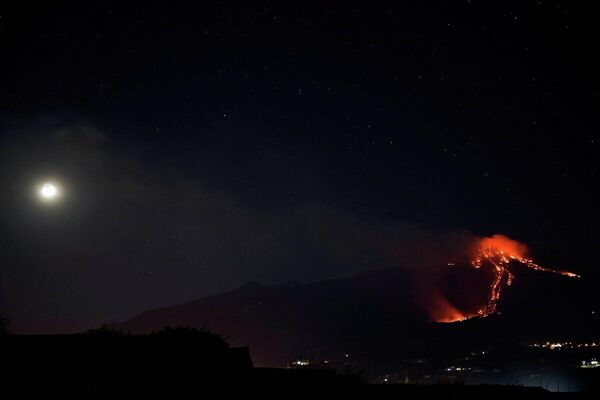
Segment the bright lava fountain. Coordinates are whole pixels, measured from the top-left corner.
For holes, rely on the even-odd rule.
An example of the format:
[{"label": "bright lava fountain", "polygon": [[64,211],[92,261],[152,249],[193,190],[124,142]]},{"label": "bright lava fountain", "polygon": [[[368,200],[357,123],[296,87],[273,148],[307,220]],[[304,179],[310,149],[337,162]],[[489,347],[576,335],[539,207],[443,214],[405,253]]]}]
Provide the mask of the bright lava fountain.
[{"label": "bright lava fountain", "polygon": [[462,314],[455,309],[444,317],[436,320],[436,322],[455,322],[477,317],[486,317],[497,312],[497,305],[501,297],[502,291],[505,286],[510,286],[514,279],[514,275],[509,269],[510,263],[517,262],[528,268],[538,271],[553,273],[562,275],[571,278],[579,278],[580,276],[572,272],[556,270],[543,267],[537,264],[531,259],[526,256],[528,250],[526,245],[502,235],[493,235],[495,236],[483,238],[478,241],[474,257],[471,261],[471,265],[477,269],[482,268],[482,266],[491,266],[493,274],[493,279],[490,285],[487,302],[474,313],[467,315]]}]

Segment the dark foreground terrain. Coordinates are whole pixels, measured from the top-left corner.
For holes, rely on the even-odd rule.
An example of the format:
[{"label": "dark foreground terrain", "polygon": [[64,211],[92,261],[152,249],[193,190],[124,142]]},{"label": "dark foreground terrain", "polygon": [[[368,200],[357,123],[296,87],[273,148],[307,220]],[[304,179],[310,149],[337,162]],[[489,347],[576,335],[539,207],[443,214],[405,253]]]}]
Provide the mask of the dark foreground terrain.
[{"label": "dark foreground terrain", "polygon": [[[199,396],[215,393],[259,394],[263,396],[313,396],[322,393],[341,395],[365,395],[371,398],[388,398],[401,396],[407,398],[448,398],[457,399],[494,398],[531,399],[556,397],[557,393],[551,393],[541,388],[512,385],[468,385],[453,383],[424,385],[408,384],[384,385],[367,383],[356,374],[337,372],[333,369],[254,368],[248,348],[232,348],[217,335],[190,329],[164,329],[149,335],[138,336],[117,334],[105,331],[73,335],[7,335],[0,337],[0,350],[4,359],[3,388],[6,393],[37,395],[127,395],[131,396],[160,395],[168,396],[182,394]],[[561,395],[582,396],[575,393]]]},{"label": "dark foreground terrain", "polygon": [[600,319],[591,313],[594,304],[586,298],[596,294],[587,287],[588,280],[566,279],[555,274],[545,274],[516,267],[514,271],[516,278],[512,286],[507,288],[499,306],[500,314],[484,319],[477,318],[454,324],[433,323],[427,307],[433,293],[442,293],[455,305],[468,310],[485,302],[488,291],[489,278],[484,272],[467,266],[445,266],[407,270],[390,268],[338,279],[311,283],[291,283],[275,286],[251,283],[232,291],[182,304],[147,311],[120,323],[110,325],[116,329],[136,333],[152,332],[165,326],[190,326],[205,328],[228,337],[233,345],[250,347],[252,357],[257,366],[279,366],[287,362],[300,345],[320,359],[338,359],[349,353],[355,361],[383,366],[404,357],[406,349],[433,349],[439,347],[473,346],[482,347],[493,344],[556,340],[596,341],[600,326]]}]

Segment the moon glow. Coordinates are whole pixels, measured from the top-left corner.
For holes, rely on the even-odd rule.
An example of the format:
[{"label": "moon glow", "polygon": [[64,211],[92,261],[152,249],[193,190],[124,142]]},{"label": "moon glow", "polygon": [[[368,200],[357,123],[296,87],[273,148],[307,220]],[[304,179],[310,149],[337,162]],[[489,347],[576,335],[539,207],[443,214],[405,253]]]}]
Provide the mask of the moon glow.
[{"label": "moon glow", "polygon": [[42,199],[49,201],[53,200],[57,198],[59,194],[59,191],[56,185],[47,182],[42,185],[40,189],[39,193]]}]

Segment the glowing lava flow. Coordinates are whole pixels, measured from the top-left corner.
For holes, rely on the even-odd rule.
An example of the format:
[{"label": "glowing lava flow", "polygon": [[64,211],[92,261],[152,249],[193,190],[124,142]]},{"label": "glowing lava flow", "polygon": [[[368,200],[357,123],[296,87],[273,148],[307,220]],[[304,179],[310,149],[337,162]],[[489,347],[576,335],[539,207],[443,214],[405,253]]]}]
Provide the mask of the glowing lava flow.
[{"label": "glowing lava flow", "polygon": [[511,285],[515,277],[510,269],[515,263],[519,263],[525,267],[538,271],[557,274],[571,278],[579,278],[580,276],[572,272],[549,269],[534,263],[532,259],[527,257],[528,249],[526,245],[502,235],[496,235],[480,239],[475,243],[471,264],[476,269],[490,268],[493,276],[485,304],[468,312],[460,310],[448,301],[440,291],[429,291],[427,300],[431,321],[446,323],[458,322],[477,317],[486,317],[497,312],[497,306],[505,286]]},{"label": "glowing lava flow", "polygon": [[487,263],[493,268],[494,277],[490,287],[490,291],[487,303],[477,310],[477,314],[466,318],[477,316],[485,317],[495,313],[497,309],[497,304],[500,299],[503,288],[512,284],[515,275],[508,269],[510,262],[518,262],[532,270],[554,273],[573,278],[581,277],[574,273],[566,271],[561,271],[545,268],[533,262],[533,260],[526,257],[527,251],[527,246],[514,240],[502,235],[495,235],[491,237],[484,238],[479,241],[477,251],[475,257],[472,261],[472,265],[476,268],[480,268]]}]

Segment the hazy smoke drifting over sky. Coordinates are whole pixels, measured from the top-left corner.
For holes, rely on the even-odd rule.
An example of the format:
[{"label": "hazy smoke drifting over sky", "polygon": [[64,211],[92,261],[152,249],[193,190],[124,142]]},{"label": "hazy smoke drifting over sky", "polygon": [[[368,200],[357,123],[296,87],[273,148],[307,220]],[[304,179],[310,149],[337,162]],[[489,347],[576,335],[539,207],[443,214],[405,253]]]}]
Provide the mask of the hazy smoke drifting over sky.
[{"label": "hazy smoke drifting over sky", "polygon": [[[78,329],[107,320],[119,319],[155,306],[171,304],[230,289],[250,281],[272,284],[291,280],[310,281],[345,275],[372,268],[407,267],[445,262],[457,258],[472,236],[466,232],[435,233],[408,223],[386,223],[348,211],[327,199],[307,198],[283,202],[265,199],[265,206],[258,206],[241,195],[193,177],[177,161],[162,157],[142,143],[128,143],[128,149],[135,148],[138,156],[125,155],[107,134],[85,123],[62,123],[53,119],[34,122],[5,133],[0,152],[0,175],[5,193],[2,197],[1,307],[4,313],[12,317],[14,330],[44,330],[45,326]],[[63,198],[54,205],[40,204],[33,187],[46,179],[52,179],[60,183],[64,191]],[[203,163],[207,175],[218,176],[220,165]],[[328,186],[315,174],[311,180],[316,185]],[[209,150],[198,158],[211,159]],[[273,168],[277,168],[278,158],[272,157]]]}]

